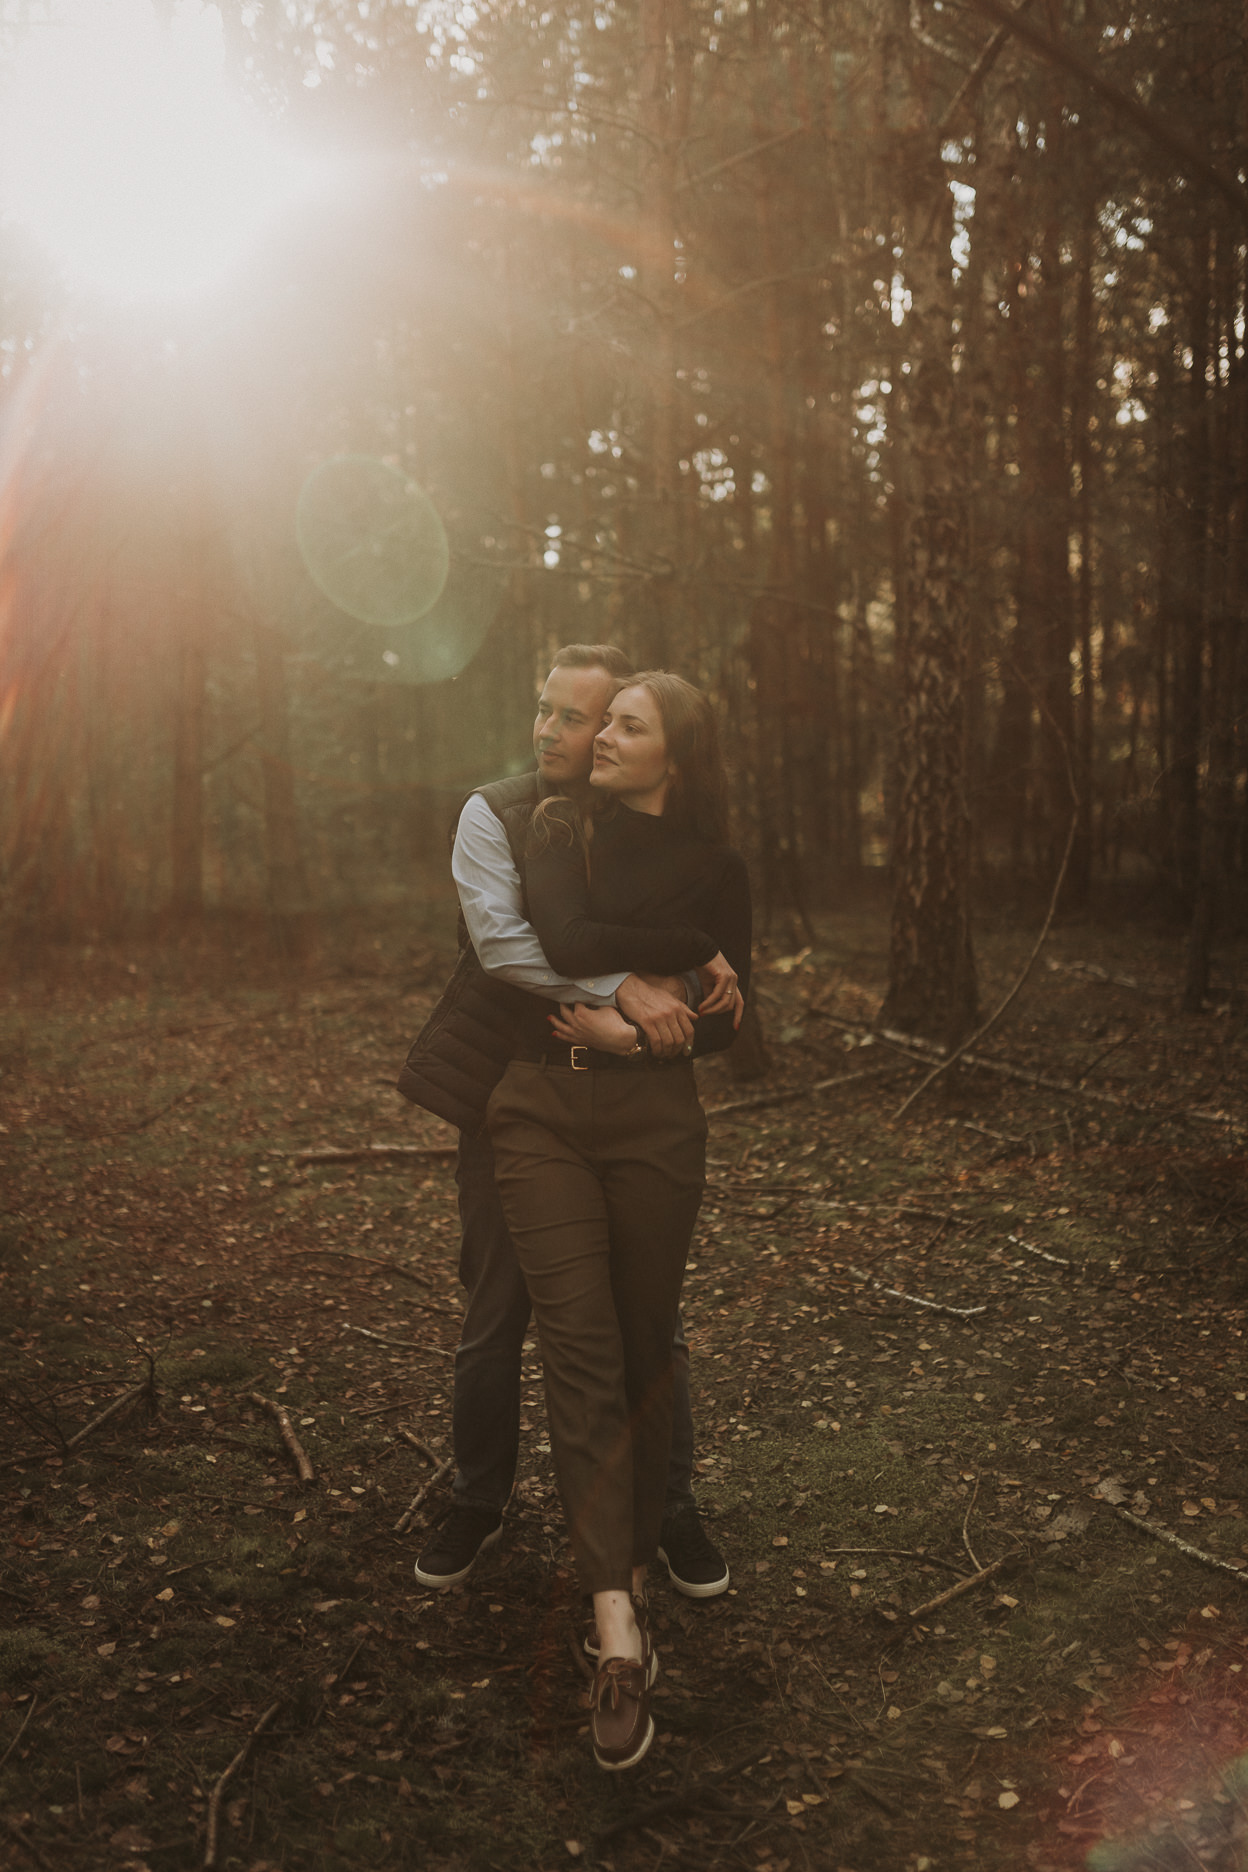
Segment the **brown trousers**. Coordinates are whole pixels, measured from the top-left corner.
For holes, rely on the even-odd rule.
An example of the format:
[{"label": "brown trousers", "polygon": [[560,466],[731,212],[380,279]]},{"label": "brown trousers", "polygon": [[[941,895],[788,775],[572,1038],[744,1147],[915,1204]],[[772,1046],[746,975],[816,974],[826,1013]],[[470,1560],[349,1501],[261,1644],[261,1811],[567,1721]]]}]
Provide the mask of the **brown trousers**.
[{"label": "brown trousers", "polygon": [[686,1258],[704,1188],[706,1128],[690,1062],[621,1072],[515,1061],[489,1100],[488,1122],[500,1196],[538,1320],[553,1457],[582,1591],[631,1590],[632,1566],[648,1564],[657,1551],[671,1441],[673,1337]]}]

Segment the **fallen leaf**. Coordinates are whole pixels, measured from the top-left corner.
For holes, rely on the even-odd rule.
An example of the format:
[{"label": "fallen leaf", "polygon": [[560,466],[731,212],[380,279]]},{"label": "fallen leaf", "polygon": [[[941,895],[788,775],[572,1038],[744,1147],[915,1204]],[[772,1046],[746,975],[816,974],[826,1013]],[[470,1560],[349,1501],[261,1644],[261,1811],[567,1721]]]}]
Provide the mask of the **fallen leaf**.
[{"label": "fallen leaf", "polygon": [[116,1641],[111,1641],[102,1644],[96,1647],[96,1655],[105,1658],[110,1657],[116,1652]]},{"label": "fallen leaf", "polygon": [[234,1628],[238,1621],[226,1615],[217,1615],[214,1622],[220,1627],[225,1628]]},{"label": "fallen leaf", "polygon": [[1020,1796],[1014,1790],[1005,1790],[998,1797],[998,1807],[1004,1809],[1011,1809],[1019,1804]]}]

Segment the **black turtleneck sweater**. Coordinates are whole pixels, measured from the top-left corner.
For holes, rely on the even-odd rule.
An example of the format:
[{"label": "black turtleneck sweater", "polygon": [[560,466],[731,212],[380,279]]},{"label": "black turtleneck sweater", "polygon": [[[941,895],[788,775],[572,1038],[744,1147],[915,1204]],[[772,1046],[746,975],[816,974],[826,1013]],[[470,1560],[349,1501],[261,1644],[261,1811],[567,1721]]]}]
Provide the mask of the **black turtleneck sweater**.
[{"label": "black turtleneck sweater", "polygon": [[[523,871],[529,917],[552,968],[573,979],[622,970],[669,975],[693,970],[721,951],[736,970],[742,994],[748,993],[751,932],[750,895],[745,865],[738,852],[696,837],[672,817],[637,812],[619,803],[594,821],[587,868],[584,846],[572,834],[574,808],[561,802],[531,833]],[[695,1027],[694,1055],[724,1050],[735,1036],[730,1013],[700,1019]],[[534,1036],[548,1037],[547,1004],[535,1010]]]}]

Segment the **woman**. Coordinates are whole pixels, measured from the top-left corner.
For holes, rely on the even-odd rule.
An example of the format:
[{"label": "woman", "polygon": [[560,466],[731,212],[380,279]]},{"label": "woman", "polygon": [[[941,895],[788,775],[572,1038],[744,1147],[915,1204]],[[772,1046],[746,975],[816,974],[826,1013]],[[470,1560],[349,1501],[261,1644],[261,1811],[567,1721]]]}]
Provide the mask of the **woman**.
[{"label": "woman", "polygon": [[706,1122],[698,1100],[691,1057],[731,1044],[749,968],[750,906],[744,863],[725,843],[725,787],[710,703],[692,684],[663,671],[632,678],[617,693],[595,744],[591,808],[582,814],[568,799],[548,800],[535,817],[524,873],[529,914],[551,965],[573,978],[628,966],[670,975],[698,968],[707,987],[691,1045],[674,1060],[652,1058],[639,1031],[613,1009],[566,1008],[546,1022],[535,1005],[530,1032],[490,1100],[488,1119],[499,1191],[539,1323],[552,1447],[581,1586],[593,1599],[600,1661],[590,1702],[595,1759],[608,1769],[639,1762],[653,1737],[647,1695],[658,1666],[644,1624],[645,1571],[657,1548],[671,1433],[672,1337],[686,1258],[704,1187]]}]

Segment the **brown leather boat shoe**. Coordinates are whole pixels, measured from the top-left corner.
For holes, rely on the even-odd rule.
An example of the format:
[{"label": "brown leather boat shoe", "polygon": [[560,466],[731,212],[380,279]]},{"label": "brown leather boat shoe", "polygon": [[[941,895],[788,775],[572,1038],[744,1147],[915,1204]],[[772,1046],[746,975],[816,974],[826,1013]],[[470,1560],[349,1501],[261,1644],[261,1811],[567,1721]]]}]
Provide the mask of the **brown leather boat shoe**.
[{"label": "brown leather boat shoe", "polygon": [[591,1734],[595,1759],[599,1766],[609,1771],[629,1768],[642,1760],[654,1737],[654,1725],[649,1713],[649,1692],[658,1674],[658,1660],[645,1623],[643,1609],[638,1605],[638,1623],[642,1638],[643,1654],[641,1662],[616,1656],[600,1661],[590,1693]]}]

